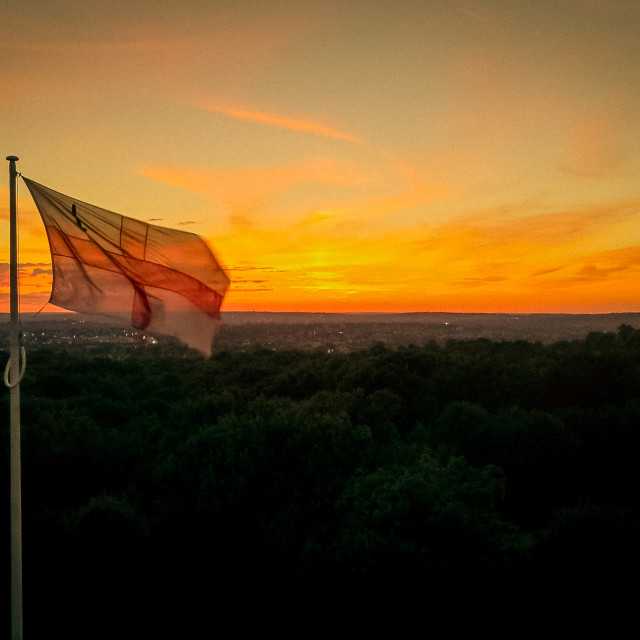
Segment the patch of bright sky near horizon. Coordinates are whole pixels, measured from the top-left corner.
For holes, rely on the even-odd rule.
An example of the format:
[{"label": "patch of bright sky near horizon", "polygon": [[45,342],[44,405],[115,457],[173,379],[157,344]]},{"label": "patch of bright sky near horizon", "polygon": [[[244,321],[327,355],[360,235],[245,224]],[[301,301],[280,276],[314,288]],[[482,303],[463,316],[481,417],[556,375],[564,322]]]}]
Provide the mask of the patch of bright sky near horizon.
[{"label": "patch of bright sky near horizon", "polygon": [[[503,0],[293,2],[102,2],[26,1],[5,6],[0,31],[0,105],[5,153],[20,155],[19,171],[46,186],[119,213],[205,235],[233,281],[223,309],[289,311],[431,311],[604,312],[640,310],[640,5],[634,1],[563,0],[520,3]],[[38,310],[49,297],[50,267],[44,230],[25,188],[21,186],[21,289],[23,310]],[[0,309],[6,309],[6,267],[0,266]],[[8,188],[0,187],[0,218],[8,219]],[[0,263],[8,263],[8,233],[0,236]]]}]

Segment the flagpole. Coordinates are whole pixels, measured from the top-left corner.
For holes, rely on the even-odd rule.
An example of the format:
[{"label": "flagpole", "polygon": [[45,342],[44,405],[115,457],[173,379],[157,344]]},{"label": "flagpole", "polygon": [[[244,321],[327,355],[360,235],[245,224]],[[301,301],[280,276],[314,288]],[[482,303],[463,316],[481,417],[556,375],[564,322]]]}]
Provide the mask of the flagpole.
[{"label": "flagpole", "polygon": [[22,590],[22,544],[21,501],[20,406],[19,384],[20,380],[20,345],[18,309],[18,261],[16,183],[18,174],[16,167],[17,156],[8,156],[10,180],[10,354],[10,361],[5,381],[10,388],[10,484],[11,506],[11,640],[23,640]]}]

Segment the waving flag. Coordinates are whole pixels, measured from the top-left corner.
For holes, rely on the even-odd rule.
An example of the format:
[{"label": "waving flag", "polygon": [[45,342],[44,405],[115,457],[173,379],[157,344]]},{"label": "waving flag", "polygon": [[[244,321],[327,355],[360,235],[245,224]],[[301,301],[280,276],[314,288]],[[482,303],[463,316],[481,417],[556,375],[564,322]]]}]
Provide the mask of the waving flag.
[{"label": "waving flag", "polygon": [[171,335],[208,355],[211,351],[212,341],[218,327],[220,306],[230,281],[203,239],[197,235],[149,224],[79,201],[24,178],[45,225],[52,255],[53,283],[50,303],[72,311],[103,314],[126,319],[136,329]]}]

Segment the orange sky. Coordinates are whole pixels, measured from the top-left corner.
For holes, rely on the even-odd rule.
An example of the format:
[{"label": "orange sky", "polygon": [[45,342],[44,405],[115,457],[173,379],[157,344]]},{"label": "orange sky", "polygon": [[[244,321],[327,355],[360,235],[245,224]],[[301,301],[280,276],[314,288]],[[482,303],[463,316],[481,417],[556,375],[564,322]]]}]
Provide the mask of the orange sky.
[{"label": "orange sky", "polygon": [[[222,310],[307,311],[609,312],[640,311],[640,4],[634,1],[563,0],[529,3],[481,0],[371,2],[363,0],[297,2],[183,1],[85,3],[79,1],[27,0],[4,8],[0,31],[0,102],[4,155],[19,155],[18,168],[25,176],[68,195],[126,215],[204,235],[233,280]],[[51,268],[44,230],[24,185],[20,185],[21,310],[39,310],[49,297]],[[7,311],[8,215],[8,165],[0,193],[0,215],[6,230],[0,237],[0,311]]]}]

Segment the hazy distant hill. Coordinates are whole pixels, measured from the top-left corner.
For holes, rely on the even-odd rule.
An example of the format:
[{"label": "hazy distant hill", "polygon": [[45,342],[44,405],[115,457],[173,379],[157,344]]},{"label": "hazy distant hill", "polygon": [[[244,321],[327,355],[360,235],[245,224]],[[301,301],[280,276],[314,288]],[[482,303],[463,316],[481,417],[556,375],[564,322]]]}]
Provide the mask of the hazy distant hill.
[{"label": "hazy distant hill", "polygon": [[[447,313],[296,313],[224,312],[222,318],[221,329],[215,341],[215,350],[242,349],[258,346],[274,349],[319,349],[347,351],[366,347],[379,342],[392,346],[413,344],[420,345],[432,340],[441,343],[451,339],[459,340],[484,338],[496,341],[526,340],[546,343],[584,338],[589,332],[615,332],[621,324],[640,327],[640,313],[598,314],[469,314]],[[22,326],[26,344],[60,344],[98,348],[113,345],[154,346],[158,348],[173,348],[177,343],[171,338],[135,332],[124,326],[118,326],[104,318],[83,316],[71,313],[22,314]],[[3,314],[0,332],[1,348],[6,348],[8,340],[9,314]]]},{"label": "hazy distant hill", "polygon": [[540,341],[545,343],[583,338],[590,332],[615,332],[622,323],[640,328],[640,313],[574,315],[564,314],[468,314],[446,313],[408,313],[400,314],[380,313],[328,314],[318,313],[243,313],[232,312],[223,314],[223,325],[215,344],[218,349],[241,345],[258,344],[273,348],[315,348],[324,347],[345,350],[364,347],[380,342],[394,346],[425,343],[430,341],[445,342],[451,339],[475,339]]}]

